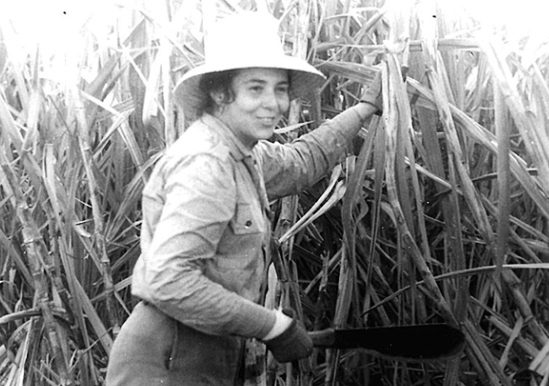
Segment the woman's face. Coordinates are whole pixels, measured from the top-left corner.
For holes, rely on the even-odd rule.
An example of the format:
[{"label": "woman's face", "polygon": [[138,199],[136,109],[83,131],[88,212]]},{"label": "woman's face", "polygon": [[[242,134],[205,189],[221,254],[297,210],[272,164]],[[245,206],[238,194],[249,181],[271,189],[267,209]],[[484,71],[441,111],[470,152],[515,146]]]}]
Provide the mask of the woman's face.
[{"label": "woman's face", "polygon": [[[275,126],[289,107],[289,86],[288,71],[280,69],[260,68],[241,69],[232,79],[231,86],[234,97],[233,101],[222,106],[215,115],[231,128],[233,132],[247,147],[251,148],[261,139],[269,139],[273,134]],[[214,92],[214,101],[217,96]]]}]

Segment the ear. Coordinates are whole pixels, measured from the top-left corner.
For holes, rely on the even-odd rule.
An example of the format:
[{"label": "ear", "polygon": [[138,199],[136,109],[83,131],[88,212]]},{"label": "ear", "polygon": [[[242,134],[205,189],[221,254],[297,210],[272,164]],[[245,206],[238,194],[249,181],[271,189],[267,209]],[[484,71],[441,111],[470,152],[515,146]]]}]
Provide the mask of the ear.
[{"label": "ear", "polygon": [[216,105],[218,107],[222,106],[224,97],[223,92],[218,90],[214,90],[209,92],[209,95],[212,100]]}]

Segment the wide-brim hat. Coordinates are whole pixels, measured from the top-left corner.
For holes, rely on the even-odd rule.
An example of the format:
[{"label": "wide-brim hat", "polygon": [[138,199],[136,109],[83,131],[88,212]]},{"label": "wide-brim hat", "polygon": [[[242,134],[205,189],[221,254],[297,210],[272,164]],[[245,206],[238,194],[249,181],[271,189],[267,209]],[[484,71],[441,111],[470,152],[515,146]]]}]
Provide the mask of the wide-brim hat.
[{"label": "wide-brim hat", "polygon": [[265,13],[253,12],[240,12],[226,17],[217,23],[206,33],[205,44],[205,62],[185,73],[175,87],[174,93],[177,101],[182,107],[187,121],[196,119],[207,97],[199,88],[200,77],[205,74],[237,69],[254,68],[271,68],[288,70],[290,78],[290,95],[292,99],[300,97],[309,98],[323,83],[326,77],[315,68],[304,60],[285,54],[278,32],[278,21],[273,17]]}]

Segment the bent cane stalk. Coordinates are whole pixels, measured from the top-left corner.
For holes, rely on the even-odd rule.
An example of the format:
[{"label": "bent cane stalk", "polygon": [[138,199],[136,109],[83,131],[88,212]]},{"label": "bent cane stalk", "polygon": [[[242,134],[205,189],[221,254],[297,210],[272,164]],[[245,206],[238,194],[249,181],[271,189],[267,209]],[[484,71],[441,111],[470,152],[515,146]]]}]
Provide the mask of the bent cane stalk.
[{"label": "bent cane stalk", "polygon": [[[401,81],[400,75],[394,73],[394,68],[399,68],[392,66],[384,66],[382,70],[384,94],[385,95],[383,108],[386,131],[386,144],[388,156],[386,159],[386,168],[387,190],[389,201],[393,210],[397,225],[407,252],[414,262],[421,275],[426,282],[432,296],[441,312],[448,322],[457,324],[451,308],[439,289],[429,268],[414,240],[408,228],[399,202],[394,172],[395,164],[396,142],[398,117],[397,116],[395,92],[392,88]],[[392,55],[388,54],[388,60],[397,61]],[[391,67],[393,71],[388,71]]]}]

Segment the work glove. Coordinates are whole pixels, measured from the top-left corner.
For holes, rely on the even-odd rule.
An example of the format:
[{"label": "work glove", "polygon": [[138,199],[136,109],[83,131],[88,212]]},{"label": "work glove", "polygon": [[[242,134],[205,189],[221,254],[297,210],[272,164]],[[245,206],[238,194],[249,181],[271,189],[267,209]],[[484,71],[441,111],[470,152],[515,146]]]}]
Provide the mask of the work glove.
[{"label": "work glove", "polygon": [[301,323],[293,318],[293,311],[285,309],[283,313],[292,318],[290,325],[279,335],[272,339],[263,341],[267,347],[277,361],[281,363],[289,362],[308,357],[313,352],[313,343],[307,332]]},{"label": "work glove", "polygon": [[364,103],[368,103],[372,105],[378,109],[378,112],[381,112],[383,108],[382,94],[381,77],[381,71],[377,71],[377,72],[373,80],[367,89],[365,90],[360,99],[360,102]]}]

